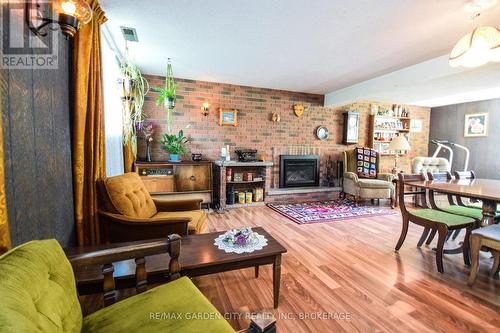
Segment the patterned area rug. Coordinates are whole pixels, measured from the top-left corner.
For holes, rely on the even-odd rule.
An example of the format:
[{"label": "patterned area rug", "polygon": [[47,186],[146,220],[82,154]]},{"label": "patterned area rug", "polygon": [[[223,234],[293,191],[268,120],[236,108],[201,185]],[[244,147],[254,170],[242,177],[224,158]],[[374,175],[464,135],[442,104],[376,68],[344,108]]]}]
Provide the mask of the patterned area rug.
[{"label": "patterned area rug", "polygon": [[268,206],[286,217],[299,224],[317,223],[360,218],[372,216],[382,216],[395,214],[395,210],[388,208],[384,208],[372,206],[356,205],[353,201],[345,199],[337,199],[339,200],[298,203],[292,204],[268,204]]}]

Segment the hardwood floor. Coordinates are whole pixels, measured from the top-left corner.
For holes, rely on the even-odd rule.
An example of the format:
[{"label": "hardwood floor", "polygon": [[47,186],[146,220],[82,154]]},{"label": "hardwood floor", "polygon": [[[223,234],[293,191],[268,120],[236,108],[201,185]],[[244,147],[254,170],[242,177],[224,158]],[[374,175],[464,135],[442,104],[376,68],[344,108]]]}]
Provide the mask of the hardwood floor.
[{"label": "hardwood floor", "polygon": [[[299,225],[263,205],[227,210],[224,214],[210,213],[209,218],[210,231],[222,231],[230,228],[246,226],[262,226],[289,250],[282,259],[281,295],[278,309],[273,309],[272,284],[272,270],[270,265],[261,267],[259,278],[255,278],[253,269],[246,269],[195,278],[193,281],[227,319],[236,330],[248,327],[248,320],[244,318],[245,313],[268,311],[274,314],[277,319],[278,333],[319,332],[496,332],[500,332],[500,276],[488,277],[493,260],[482,254],[478,277],[473,288],[467,287],[468,268],[463,265],[462,255],[445,255],[444,262],[445,274],[437,273],[432,246],[417,249],[416,245],[422,231],[421,227],[411,224],[406,240],[398,254],[393,250],[398,239],[401,225],[399,213],[392,215],[309,225]],[[84,313],[90,313],[102,307],[102,295],[81,297]],[[454,248],[455,242],[450,242],[449,246]]]},{"label": "hardwood floor", "polygon": [[[288,249],[282,260],[282,279],[280,304],[277,310],[273,310],[272,295],[272,266],[260,267],[260,278],[255,278],[253,269],[240,270],[196,278],[194,282],[223,315],[243,311],[257,312],[264,310],[274,313],[278,320],[277,324],[279,332],[330,332],[334,331],[363,332],[383,331],[404,332],[500,332],[500,280],[498,275],[492,279],[488,276],[492,261],[482,254],[479,276],[473,288],[466,286],[468,268],[464,266],[462,255],[445,255],[445,274],[438,273],[435,264],[435,258],[430,246],[417,249],[416,244],[422,230],[419,226],[411,225],[406,241],[399,253],[393,251],[400,232],[400,214],[311,225],[299,225],[266,207],[247,207],[228,210],[223,214],[213,213],[209,215],[210,231],[216,231],[245,226],[262,226]],[[235,329],[246,328],[247,320],[234,318],[229,320]]]}]

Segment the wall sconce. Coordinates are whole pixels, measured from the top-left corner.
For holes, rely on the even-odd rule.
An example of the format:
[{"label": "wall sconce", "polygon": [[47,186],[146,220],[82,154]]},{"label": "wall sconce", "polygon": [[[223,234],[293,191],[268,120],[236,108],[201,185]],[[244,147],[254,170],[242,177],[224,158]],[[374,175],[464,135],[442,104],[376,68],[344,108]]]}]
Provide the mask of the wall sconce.
[{"label": "wall sconce", "polygon": [[204,102],[201,107],[202,113],[204,116],[208,116],[209,114],[209,106],[210,106],[208,102]]},{"label": "wall sconce", "polygon": [[[28,26],[32,32],[39,36],[45,36],[48,34],[40,30],[51,24],[59,24],[62,32],[67,38],[74,36],[81,24],[86,24],[90,22],[92,18],[92,10],[88,4],[83,0],[54,0],[51,2],[53,14],[57,15],[57,19],[45,17],[39,13],[40,4],[33,2],[27,2],[26,18]],[[43,22],[37,26],[33,26],[31,14],[35,13],[35,19]]]}]

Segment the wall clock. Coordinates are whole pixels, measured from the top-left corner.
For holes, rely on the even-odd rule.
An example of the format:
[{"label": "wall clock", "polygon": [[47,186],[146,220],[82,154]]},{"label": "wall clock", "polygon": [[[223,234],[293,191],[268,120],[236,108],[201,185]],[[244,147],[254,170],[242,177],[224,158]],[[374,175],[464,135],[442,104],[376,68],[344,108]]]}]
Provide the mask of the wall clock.
[{"label": "wall clock", "polygon": [[324,126],[322,125],[318,127],[316,131],[316,135],[319,140],[326,140],[329,136],[329,130]]},{"label": "wall clock", "polygon": [[349,111],[343,114],[343,139],[342,144],[351,144],[358,143],[359,139],[359,124],[360,116],[358,112]]}]

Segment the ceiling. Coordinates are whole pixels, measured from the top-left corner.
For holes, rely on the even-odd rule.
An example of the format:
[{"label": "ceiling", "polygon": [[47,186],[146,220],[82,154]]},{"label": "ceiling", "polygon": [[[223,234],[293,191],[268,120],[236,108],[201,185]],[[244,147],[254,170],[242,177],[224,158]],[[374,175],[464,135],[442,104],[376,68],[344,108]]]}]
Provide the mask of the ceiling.
[{"label": "ceiling", "polygon": [[391,104],[405,104],[431,107],[477,101],[496,98],[500,98],[500,63],[491,63],[474,69],[461,67],[451,68],[448,63],[448,54],[383,75],[325,94],[325,106],[336,107],[363,100],[383,102]]},{"label": "ceiling", "polygon": [[[254,0],[250,1],[222,0],[168,0],[133,1],[129,0],[100,0],[108,18],[108,26],[117,45],[123,47],[124,43],[119,26],[136,27],[139,43],[129,43],[130,56],[146,74],[164,75],[167,58],[173,58],[174,76],[186,78],[287,90],[326,94],[387,73],[446,54],[461,37],[471,30],[472,26],[464,0],[386,0],[382,1],[364,0],[339,1],[325,0]],[[497,26],[500,21],[500,4],[481,13],[480,24]]]}]

